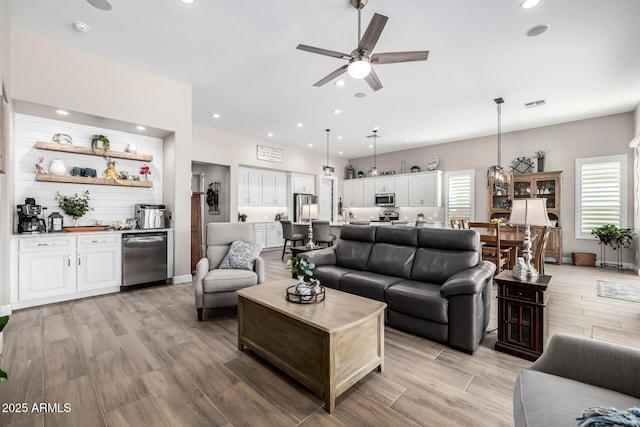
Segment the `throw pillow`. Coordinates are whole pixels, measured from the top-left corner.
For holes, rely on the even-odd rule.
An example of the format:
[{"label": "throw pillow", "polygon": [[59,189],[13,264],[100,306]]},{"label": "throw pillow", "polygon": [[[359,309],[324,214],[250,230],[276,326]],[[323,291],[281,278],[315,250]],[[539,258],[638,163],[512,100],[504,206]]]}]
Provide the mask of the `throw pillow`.
[{"label": "throw pillow", "polygon": [[221,269],[239,269],[254,270],[254,262],[259,255],[262,248],[262,244],[244,242],[242,241],[233,241],[226,256],[219,267]]}]

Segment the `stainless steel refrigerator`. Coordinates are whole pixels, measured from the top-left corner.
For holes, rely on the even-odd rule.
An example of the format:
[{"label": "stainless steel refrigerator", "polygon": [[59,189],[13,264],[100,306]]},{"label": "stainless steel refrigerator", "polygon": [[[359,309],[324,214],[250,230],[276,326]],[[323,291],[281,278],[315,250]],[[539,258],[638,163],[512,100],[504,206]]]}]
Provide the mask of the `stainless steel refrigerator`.
[{"label": "stainless steel refrigerator", "polygon": [[[301,193],[294,193],[293,202],[293,222],[307,222],[309,219],[302,216],[302,206],[310,204],[318,204],[317,197],[311,194]],[[317,219],[316,217],[311,219]]]}]

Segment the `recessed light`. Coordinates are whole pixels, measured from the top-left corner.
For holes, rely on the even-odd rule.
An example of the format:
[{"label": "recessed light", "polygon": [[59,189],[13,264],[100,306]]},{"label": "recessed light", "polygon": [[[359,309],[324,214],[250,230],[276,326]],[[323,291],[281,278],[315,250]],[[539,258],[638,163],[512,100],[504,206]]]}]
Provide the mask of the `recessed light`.
[{"label": "recessed light", "polygon": [[82,22],[77,21],[73,23],[73,26],[76,30],[84,33],[88,32],[90,28],[87,24]]},{"label": "recessed light", "polygon": [[360,92],[358,92],[353,95],[357,98],[363,98],[367,96],[366,93]]},{"label": "recessed light", "polygon": [[308,146],[311,147],[314,145],[312,143],[308,143]]},{"label": "recessed light", "polygon": [[373,129],[375,131],[379,130],[379,126],[374,126]]},{"label": "recessed light", "polygon": [[345,86],[345,81],[343,80],[339,80],[335,82],[335,85],[339,87],[341,87]]},{"label": "recessed light", "polygon": [[373,148],[373,145],[369,145],[368,149],[369,148]]},{"label": "recessed light", "polygon": [[340,151],[337,153],[342,154],[343,154],[343,151]]},{"label": "recessed light", "polygon": [[139,125],[135,127],[137,128],[136,129],[140,131],[145,131],[146,129],[146,127]]},{"label": "recessed light", "polygon": [[338,141],[339,140],[343,139],[343,136],[337,136]]},{"label": "recessed light", "polygon": [[221,117],[220,114],[216,113],[212,113],[214,114],[211,114],[212,118],[216,118],[216,119]]},{"label": "recessed light", "polygon": [[303,127],[303,123],[299,123],[301,122],[297,123],[297,125],[295,126],[299,127]]},{"label": "recessed light", "polygon": [[87,0],[89,4],[90,4],[98,9],[105,11],[109,11],[113,8],[112,7],[111,3],[107,0]]},{"label": "recessed light", "polygon": [[272,133],[268,133],[267,135],[268,137],[272,137],[275,135]]},{"label": "recessed light", "polygon": [[406,138],[405,137],[404,142],[409,142],[409,140],[410,139]]},{"label": "recessed light", "polygon": [[59,109],[57,110],[56,111],[56,112],[58,115],[67,116],[69,115],[69,112],[65,110]]},{"label": "recessed light", "polygon": [[540,0],[523,0],[520,5],[520,7],[524,9],[528,9],[532,8],[536,6],[540,3]]},{"label": "recessed light", "polygon": [[332,113],[337,115],[341,113],[341,110],[339,109],[335,109],[331,111],[333,112]]},{"label": "recessed light", "polygon": [[182,3],[190,5],[190,4],[194,4],[195,2],[195,0],[181,0]]},{"label": "recessed light", "polygon": [[545,24],[541,24],[533,27],[526,32],[525,34],[529,37],[535,37],[540,35],[544,33],[549,30],[550,26]]}]

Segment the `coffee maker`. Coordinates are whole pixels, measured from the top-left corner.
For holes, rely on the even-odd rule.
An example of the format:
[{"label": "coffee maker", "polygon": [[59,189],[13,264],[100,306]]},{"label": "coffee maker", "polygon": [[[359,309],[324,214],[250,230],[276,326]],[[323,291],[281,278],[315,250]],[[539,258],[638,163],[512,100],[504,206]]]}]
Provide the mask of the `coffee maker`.
[{"label": "coffee maker", "polygon": [[40,218],[42,207],[36,203],[34,198],[26,198],[24,204],[17,205],[18,223],[18,233],[30,233],[32,234],[46,232],[46,224],[44,219]]}]

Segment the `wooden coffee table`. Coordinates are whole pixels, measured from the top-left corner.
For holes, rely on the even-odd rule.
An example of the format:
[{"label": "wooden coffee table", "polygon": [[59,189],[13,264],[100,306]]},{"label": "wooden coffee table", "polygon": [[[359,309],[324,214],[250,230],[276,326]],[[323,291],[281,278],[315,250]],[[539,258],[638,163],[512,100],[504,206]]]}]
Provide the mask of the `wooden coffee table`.
[{"label": "wooden coffee table", "polygon": [[334,408],[336,398],[374,369],[382,373],[384,365],[384,303],[331,289],[326,289],[325,301],[315,304],[297,304],[286,300],[286,288],[296,281],[285,279],[238,290],[238,348],[242,351],[246,347],[259,355],[298,381],[325,401],[325,410],[330,413]]}]

